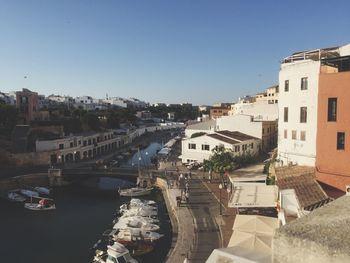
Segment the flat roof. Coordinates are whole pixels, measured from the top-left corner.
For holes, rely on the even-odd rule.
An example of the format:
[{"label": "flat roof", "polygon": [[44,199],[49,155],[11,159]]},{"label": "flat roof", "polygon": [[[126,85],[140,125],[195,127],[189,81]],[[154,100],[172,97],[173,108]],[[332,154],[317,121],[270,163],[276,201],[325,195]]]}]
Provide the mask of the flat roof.
[{"label": "flat roof", "polygon": [[229,200],[228,207],[240,208],[241,207],[276,207],[276,203],[278,198],[278,187],[275,185],[242,185],[234,187],[231,195]]},{"label": "flat roof", "polygon": [[244,182],[264,181],[266,181],[267,177],[267,175],[263,173],[263,166],[264,165],[260,164],[259,165],[255,165],[246,167],[244,168],[238,169],[230,173],[229,176],[231,183]]}]

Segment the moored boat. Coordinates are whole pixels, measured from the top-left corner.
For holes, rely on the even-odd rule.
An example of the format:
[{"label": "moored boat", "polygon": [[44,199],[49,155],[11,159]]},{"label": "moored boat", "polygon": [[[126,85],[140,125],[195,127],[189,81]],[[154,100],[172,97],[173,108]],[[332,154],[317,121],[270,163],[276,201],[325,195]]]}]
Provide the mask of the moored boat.
[{"label": "moored boat", "polygon": [[130,254],[128,249],[123,245],[115,241],[113,245],[108,245],[106,251],[100,250],[96,250],[96,253],[93,260],[94,263],[114,263],[118,262],[129,263],[138,263],[137,259],[132,258]]},{"label": "moored boat", "polygon": [[30,198],[33,197],[39,197],[39,193],[38,192],[24,189],[19,189],[19,192],[23,195],[24,195]]},{"label": "moored boat", "polygon": [[132,187],[134,188],[123,189],[119,189],[118,191],[120,196],[126,196],[130,197],[137,196],[143,196],[148,195],[152,192],[153,188],[148,188],[136,187]]},{"label": "moored boat", "polygon": [[41,194],[48,195],[50,195],[50,189],[49,189],[45,187],[34,187],[35,191],[36,191]]},{"label": "moored boat", "polygon": [[[55,204],[53,203],[53,199],[37,197],[31,197],[31,202],[29,203],[25,203],[24,206],[27,209],[36,211],[40,211],[55,210],[56,208]],[[39,201],[37,202],[33,202],[33,199],[39,199]]]},{"label": "moored boat", "polygon": [[26,197],[16,192],[16,190],[12,191],[9,191],[7,194],[7,199],[13,202],[24,202],[26,199]]},{"label": "moored boat", "polygon": [[130,228],[128,229],[124,229],[117,231],[119,232],[113,235],[113,240],[125,245],[128,245],[129,243],[140,242],[154,242],[163,237],[163,235],[155,232],[149,231],[142,231],[139,229],[134,229]]}]

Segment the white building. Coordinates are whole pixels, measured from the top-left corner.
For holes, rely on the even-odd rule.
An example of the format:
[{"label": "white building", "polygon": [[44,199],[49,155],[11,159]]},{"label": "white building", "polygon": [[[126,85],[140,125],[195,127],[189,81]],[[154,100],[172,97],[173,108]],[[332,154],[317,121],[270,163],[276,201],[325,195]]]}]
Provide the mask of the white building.
[{"label": "white building", "polygon": [[50,95],[46,98],[50,101],[55,103],[64,104],[72,104],[74,103],[74,99],[73,98],[69,96],[54,95]]},{"label": "white building", "polygon": [[198,137],[185,139],[182,140],[182,156],[181,154],[182,163],[196,162],[201,163],[205,160],[208,160],[211,155],[213,150],[222,145],[227,149],[233,151],[234,155],[240,155],[244,153],[249,151],[251,154],[255,154],[259,152],[261,147],[261,140],[252,136],[247,135],[236,131],[232,132],[228,131],[221,131],[217,132],[203,135]]},{"label": "white building", "polygon": [[90,96],[80,96],[75,98],[75,103],[78,104],[92,104],[94,103],[94,99]]},{"label": "white building", "polygon": [[104,100],[105,103],[109,103],[112,107],[113,106],[124,108],[127,108],[128,104],[126,99],[118,97],[110,97]]},{"label": "white building", "polygon": [[238,131],[245,134],[258,138],[262,140],[262,150],[267,152],[276,147],[277,143],[277,120],[264,120],[256,119],[252,116],[248,115],[237,114],[232,116],[223,116],[217,119],[190,125],[186,128],[185,133],[186,137],[190,138],[194,133],[210,133],[227,130],[230,131]]},{"label": "white building", "polygon": [[249,115],[253,116],[255,120],[267,120],[274,121],[278,119],[278,104],[276,103],[268,103],[268,100],[257,100],[256,102],[252,103],[238,103],[232,106],[229,114],[230,116],[235,115],[241,114],[245,115]]},{"label": "white building", "polygon": [[212,133],[216,131],[216,120],[207,120],[209,121],[205,121],[193,124],[186,127],[185,132],[185,136],[188,138],[190,138],[193,134],[198,133]]},{"label": "white building", "polygon": [[278,85],[277,85],[267,88],[264,92],[256,94],[255,98],[256,102],[260,102],[262,101],[266,102],[270,104],[273,104],[278,103],[278,99],[279,89]]},{"label": "white building", "polygon": [[279,74],[279,85],[280,89],[279,96],[279,121],[278,125],[279,129],[278,140],[278,157],[281,165],[293,164],[315,166],[316,150],[317,120],[318,93],[320,69],[320,59],[324,58],[350,55],[350,44],[342,47],[327,48],[294,53],[283,60]]}]

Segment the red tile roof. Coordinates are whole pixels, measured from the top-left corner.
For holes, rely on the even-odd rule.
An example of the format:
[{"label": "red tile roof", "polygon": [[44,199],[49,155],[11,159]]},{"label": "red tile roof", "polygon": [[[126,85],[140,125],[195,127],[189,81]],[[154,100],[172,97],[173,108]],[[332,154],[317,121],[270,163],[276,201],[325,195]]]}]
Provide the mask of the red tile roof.
[{"label": "red tile roof", "polygon": [[288,166],[284,167],[279,167],[275,169],[276,173],[276,184],[280,190],[289,189],[294,189],[298,198],[300,204],[303,209],[308,210],[312,210],[327,203],[331,200],[323,190],[315,179],[315,170],[313,167],[301,166]]}]

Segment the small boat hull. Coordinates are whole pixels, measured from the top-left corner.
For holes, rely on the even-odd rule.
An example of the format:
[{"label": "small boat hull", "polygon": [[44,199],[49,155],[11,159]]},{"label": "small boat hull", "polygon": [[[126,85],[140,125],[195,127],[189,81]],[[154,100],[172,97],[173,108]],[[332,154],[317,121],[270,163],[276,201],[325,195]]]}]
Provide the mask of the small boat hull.
[{"label": "small boat hull", "polygon": [[119,190],[119,195],[122,196],[132,197],[139,196],[143,196],[148,195],[152,192],[153,188],[131,188],[129,189],[123,189]]},{"label": "small boat hull", "polygon": [[53,205],[45,206],[46,207],[42,206],[41,206],[35,203],[25,203],[24,207],[27,209],[35,211],[42,211],[55,210],[56,208],[54,204]]}]

